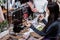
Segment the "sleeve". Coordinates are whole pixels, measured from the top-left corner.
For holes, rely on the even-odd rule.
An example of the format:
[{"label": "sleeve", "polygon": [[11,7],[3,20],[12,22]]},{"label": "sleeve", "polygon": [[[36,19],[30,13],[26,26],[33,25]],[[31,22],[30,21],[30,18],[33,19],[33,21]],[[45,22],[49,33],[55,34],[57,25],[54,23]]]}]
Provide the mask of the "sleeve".
[{"label": "sleeve", "polygon": [[54,25],[57,23],[55,23],[51,25],[46,29],[48,30],[45,30],[45,32],[37,30],[32,24],[30,28],[33,30],[33,31],[42,36],[45,36],[51,32],[56,26]]},{"label": "sleeve", "polygon": [[47,22],[44,18],[42,21],[46,26]]},{"label": "sleeve", "polygon": [[57,26],[58,23],[56,22],[58,21],[54,22],[49,26],[48,27],[45,31],[46,35],[52,32],[54,32],[55,29],[55,33],[58,29],[58,24]]},{"label": "sleeve", "polygon": [[32,24],[30,28],[33,30],[33,31],[42,36],[45,36],[46,34],[44,32],[37,30]]}]

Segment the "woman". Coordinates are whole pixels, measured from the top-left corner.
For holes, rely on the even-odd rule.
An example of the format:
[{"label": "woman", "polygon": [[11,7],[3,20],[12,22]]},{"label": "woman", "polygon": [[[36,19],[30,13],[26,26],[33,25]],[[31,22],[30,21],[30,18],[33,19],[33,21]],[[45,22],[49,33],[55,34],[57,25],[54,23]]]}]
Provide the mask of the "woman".
[{"label": "woman", "polygon": [[47,25],[44,27],[42,31],[37,30],[34,26],[28,23],[29,24],[25,24],[26,26],[31,28],[37,33],[42,36],[46,36],[41,40],[48,40],[46,39],[51,40],[56,40],[58,32],[59,29],[58,29],[60,26],[59,27],[60,23],[60,21],[59,14],[60,16],[59,11],[59,7],[57,3],[53,2],[54,3],[49,3],[47,6],[49,14],[48,21]]}]

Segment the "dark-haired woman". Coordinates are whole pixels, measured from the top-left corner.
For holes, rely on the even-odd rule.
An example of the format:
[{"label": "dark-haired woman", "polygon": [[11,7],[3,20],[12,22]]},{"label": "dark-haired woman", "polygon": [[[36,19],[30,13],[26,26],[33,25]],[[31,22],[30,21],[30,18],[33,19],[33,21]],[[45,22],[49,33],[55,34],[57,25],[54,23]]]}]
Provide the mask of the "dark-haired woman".
[{"label": "dark-haired woman", "polygon": [[60,23],[60,19],[59,14],[60,16],[59,11],[59,7],[57,3],[53,2],[54,3],[49,3],[47,6],[49,14],[48,21],[48,22],[45,27],[44,27],[42,31],[37,30],[33,25],[29,24],[25,24],[26,26],[31,28],[32,29],[38,34],[42,36],[46,36],[42,39],[45,40],[56,40],[60,26],[59,27]]}]

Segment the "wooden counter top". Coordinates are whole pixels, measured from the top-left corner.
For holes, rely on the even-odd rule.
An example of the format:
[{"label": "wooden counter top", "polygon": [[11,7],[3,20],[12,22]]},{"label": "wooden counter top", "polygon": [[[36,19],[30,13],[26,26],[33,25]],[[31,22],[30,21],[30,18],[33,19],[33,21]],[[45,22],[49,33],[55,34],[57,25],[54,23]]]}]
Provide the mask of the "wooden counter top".
[{"label": "wooden counter top", "polygon": [[[7,13],[7,9],[4,9],[2,10],[4,14]],[[14,10],[12,7],[10,10],[9,8],[9,11]]]}]

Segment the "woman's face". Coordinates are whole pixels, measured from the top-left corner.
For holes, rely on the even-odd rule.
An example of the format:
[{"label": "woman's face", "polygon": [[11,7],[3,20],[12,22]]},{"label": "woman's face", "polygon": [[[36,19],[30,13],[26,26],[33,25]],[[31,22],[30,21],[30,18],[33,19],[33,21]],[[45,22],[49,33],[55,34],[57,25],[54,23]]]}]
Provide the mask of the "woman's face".
[{"label": "woman's face", "polygon": [[46,17],[48,20],[48,17],[50,14],[48,7],[46,10]]},{"label": "woman's face", "polygon": [[46,7],[46,13],[50,14],[48,7],[47,9]]}]

